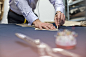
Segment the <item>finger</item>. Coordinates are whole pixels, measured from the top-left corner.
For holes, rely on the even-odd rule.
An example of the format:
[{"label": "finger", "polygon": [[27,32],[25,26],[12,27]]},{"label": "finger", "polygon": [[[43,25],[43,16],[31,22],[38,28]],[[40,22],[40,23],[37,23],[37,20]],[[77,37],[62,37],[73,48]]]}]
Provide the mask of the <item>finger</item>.
[{"label": "finger", "polygon": [[65,15],[63,15],[62,25],[63,24],[65,23]]},{"label": "finger", "polygon": [[51,24],[47,26],[49,27],[48,28],[52,30],[55,29],[57,29]]},{"label": "finger", "polygon": [[50,24],[52,28],[52,29],[56,29],[54,25],[52,24]]},{"label": "finger", "polygon": [[42,26],[40,25],[39,24],[39,29],[43,30],[42,29]]},{"label": "finger", "polygon": [[65,14],[61,13],[61,20],[64,20],[64,15]]},{"label": "finger", "polygon": [[63,13],[63,25],[65,22],[65,15]]},{"label": "finger", "polygon": [[54,25],[53,28],[54,29],[56,29]]},{"label": "finger", "polygon": [[51,30],[52,30],[54,29],[50,26],[46,26]]},{"label": "finger", "polygon": [[64,15],[65,14],[61,13],[61,20],[60,25],[63,25],[64,23]]},{"label": "finger", "polygon": [[64,24],[64,22],[65,21],[61,20],[60,26]]},{"label": "finger", "polygon": [[61,19],[61,13],[58,13],[58,25],[60,25]]},{"label": "finger", "polygon": [[64,16],[64,20],[63,20],[65,24],[65,14]]},{"label": "finger", "polygon": [[54,19],[56,26],[58,25],[58,20],[56,16]]},{"label": "finger", "polygon": [[43,28],[48,30],[50,29],[46,26],[42,26]]}]

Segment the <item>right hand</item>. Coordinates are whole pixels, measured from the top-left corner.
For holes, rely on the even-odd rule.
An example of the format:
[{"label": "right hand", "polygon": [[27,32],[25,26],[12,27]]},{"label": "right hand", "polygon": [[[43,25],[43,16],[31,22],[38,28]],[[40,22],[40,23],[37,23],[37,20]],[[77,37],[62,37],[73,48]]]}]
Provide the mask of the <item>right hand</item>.
[{"label": "right hand", "polygon": [[65,15],[59,11],[57,11],[57,13],[54,18],[54,19],[56,26],[59,26],[64,24],[65,22]]}]

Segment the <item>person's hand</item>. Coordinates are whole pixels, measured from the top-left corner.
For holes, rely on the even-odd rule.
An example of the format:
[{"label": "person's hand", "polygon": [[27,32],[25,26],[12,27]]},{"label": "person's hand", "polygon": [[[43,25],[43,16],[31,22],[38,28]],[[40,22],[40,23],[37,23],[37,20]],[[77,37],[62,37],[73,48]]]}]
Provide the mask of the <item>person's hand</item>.
[{"label": "person's hand", "polygon": [[63,25],[65,22],[65,15],[59,11],[55,12],[57,13],[55,16],[54,20],[57,27],[58,26]]},{"label": "person's hand", "polygon": [[54,25],[53,27],[53,24],[48,23],[44,23],[42,22],[38,19],[34,21],[33,24],[33,26],[34,24],[36,28],[43,29],[43,28],[48,30],[51,29],[51,30],[56,29]]}]

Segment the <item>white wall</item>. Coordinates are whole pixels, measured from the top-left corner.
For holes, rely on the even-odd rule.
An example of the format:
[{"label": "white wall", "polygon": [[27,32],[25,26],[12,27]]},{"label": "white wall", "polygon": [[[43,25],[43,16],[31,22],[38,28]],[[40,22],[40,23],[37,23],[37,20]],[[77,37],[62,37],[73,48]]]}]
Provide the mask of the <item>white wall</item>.
[{"label": "white wall", "polygon": [[[52,21],[50,22],[54,21],[55,11],[54,7],[53,6],[49,1],[50,0],[39,0],[39,6],[37,3],[37,7],[36,10],[35,10],[38,15],[39,15],[39,19],[43,22],[48,21]],[[63,0],[64,4],[65,7],[65,0]],[[65,10],[64,13],[65,15]],[[39,12],[38,13],[38,11],[39,11]]]},{"label": "white wall", "polygon": [[9,0],[5,0],[4,5],[4,12],[3,17],[1,23],[6,24],[8,24],[7,17],[8,12],[9,8]]},{"label": "white wall", "polygon": [[39,0],[39,6],[37,3],[37,7],[36,10],[35,10],[38,15],[39,15],[39,19],[43,22],[48,21],[54,21],[54,19],[55,11],[53,5],[48,1],[50,0]]}]

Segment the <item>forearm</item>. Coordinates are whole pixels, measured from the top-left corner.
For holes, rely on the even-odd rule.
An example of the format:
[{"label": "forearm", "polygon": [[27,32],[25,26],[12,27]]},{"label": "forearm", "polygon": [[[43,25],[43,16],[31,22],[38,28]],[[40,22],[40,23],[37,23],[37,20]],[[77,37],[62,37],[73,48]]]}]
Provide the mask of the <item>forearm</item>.
[{"label": "forearm", "polygon": [[53,4],[54,7],[56,12],[59,11],[61,11],[63,13],[64,8],[63,1],[64,0],[50,0],[51,4]]},{"label": "forearm", "polygon": [[29,5],[27,1],[28,0],[15,0],[15,4],[21,12],[24,17],[26,18],[30,25],[37,19],[39,18],[33,13],[32,9]]}]

